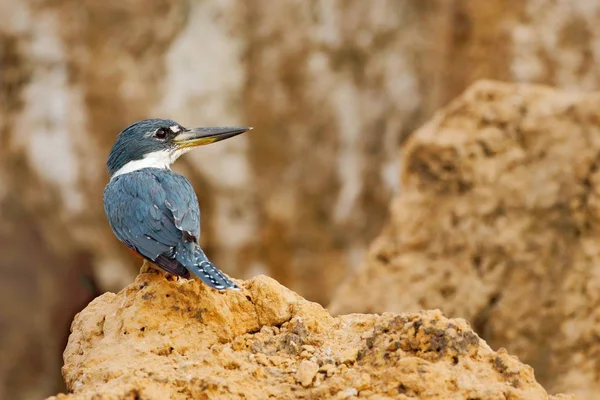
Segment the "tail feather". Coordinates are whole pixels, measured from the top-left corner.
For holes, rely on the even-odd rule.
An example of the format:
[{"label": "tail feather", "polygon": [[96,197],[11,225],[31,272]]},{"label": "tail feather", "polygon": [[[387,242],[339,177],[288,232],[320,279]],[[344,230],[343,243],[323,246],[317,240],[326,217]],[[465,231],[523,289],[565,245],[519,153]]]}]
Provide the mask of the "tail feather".
[{"label": "tail feather", "polygon": [[205,259],[198,264],[194,264],[187,267],[189,269],[195,274],[205,283],[209,286],[218,290],[225,290],[227,289],[240,290],[239,286],[232,281],[211,262]]},{"label": "tail feather", "polygon": [[213,264],[207,257],[199,246],[195,243],[187,243],[183,246],[178,247],[175,255],[178,261],[190,271],[199,277],[204,283],[213,288],[221,291],[229,289],[238,290],[241,288],[236,284]]}]

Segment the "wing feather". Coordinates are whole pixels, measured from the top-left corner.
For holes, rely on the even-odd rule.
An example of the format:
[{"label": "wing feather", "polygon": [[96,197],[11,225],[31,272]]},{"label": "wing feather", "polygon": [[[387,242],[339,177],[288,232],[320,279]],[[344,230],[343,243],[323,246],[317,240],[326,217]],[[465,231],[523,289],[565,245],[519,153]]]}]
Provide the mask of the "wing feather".
[{"label": "wing feather", "polygon": [[190,183],[183,176],[162,170],[149,169],[121,175],[105,187],[104,198],[105,209],[111,226],[116,236],[128,246],[151,260],[156,260],[161,256],[171,256],[176,246],[188,240],[190,234],[197,240],[200,234],[200,226],[199,221],[200,211],[195,193]]},{"label": "wing feather", "polygon": [[183,232],[187,232],[197,240],[200,238],[200,211],[197,197],[191,184],[184,176],[172,173],[168,176],[161,176],[159,179],[164,190],[166,198],[164,203],[172,213],[176,227]]}]

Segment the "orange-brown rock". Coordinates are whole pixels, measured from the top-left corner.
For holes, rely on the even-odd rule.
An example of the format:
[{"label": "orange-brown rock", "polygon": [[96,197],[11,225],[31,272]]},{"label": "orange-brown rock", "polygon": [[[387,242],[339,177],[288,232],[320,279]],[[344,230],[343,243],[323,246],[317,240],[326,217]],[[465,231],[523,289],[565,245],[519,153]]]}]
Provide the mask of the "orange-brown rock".
[{"label": "orange-brown rock", "polygon": [[342,285],[330,307],[331,313],[399,311],[414,311],[424,308],[439,308],[447,315],[465,317],[492,347],[504,347],[534,367],[538,380],[550,391],[576,392],[584,398],[596,399],[600,390],[600,273],[600,93],[578,94],[538,86],[505,84],[485,81],[474,85],[413,135],[407,145],[403,162],[403,187],[392,205],[390,222],[371,249],[368,259],[359,271]]},{"label": "orange-brown rock", "polygon": [[433,399],[468,398],[489,399],[548,399],[545,390],[535,381],[533,370],[502,349],[495,352],[473,332],[468,323],[461,319],[447,319],[437,310],[410,314],[352,315],[332,317],[318,304],[309,302],[269,278],[261,276],[242,283],[242,291],[215,292],[196,280],[167,281],[161,275],[149,273],[138,276],[135,282],[117,294],[109,293],[100,296],[76,317],[64,358],[63,376],[72,395],[58,395],[57,399],[265,399],[342,399],[361,398],[378,399],[407,398]]}]

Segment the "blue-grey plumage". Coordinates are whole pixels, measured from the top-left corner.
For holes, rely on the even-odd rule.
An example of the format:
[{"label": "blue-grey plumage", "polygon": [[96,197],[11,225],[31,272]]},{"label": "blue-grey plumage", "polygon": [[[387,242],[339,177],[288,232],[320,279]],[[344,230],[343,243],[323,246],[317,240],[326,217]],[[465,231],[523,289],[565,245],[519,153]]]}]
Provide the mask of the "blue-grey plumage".
[{"label": "blue-grey plumage", "polygon": [[244,132],[251,128],[207,128],[187,129],[171,120],[154,119],[141,121],[128,127],[120,134],[111,151],[107,165],[111,179],[104,190],[104,206],[110,225],[118,239],[142,256],[171,274],[188,278],[190,270],[209,286],[219,290],[239,288],[210,261],[199,246],[200,228],[200,212],[197,198],[192,186],[186,178],[171,171],[170,166],[179,156],[192,147],[225,139]]}]

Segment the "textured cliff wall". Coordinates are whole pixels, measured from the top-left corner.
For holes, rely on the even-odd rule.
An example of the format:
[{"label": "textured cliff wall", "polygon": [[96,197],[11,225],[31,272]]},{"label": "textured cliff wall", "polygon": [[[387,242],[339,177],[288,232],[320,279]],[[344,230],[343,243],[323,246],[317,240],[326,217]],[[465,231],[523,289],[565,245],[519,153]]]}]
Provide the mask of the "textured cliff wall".
[{"label": "textured cliff wall", "polygon": [[[588,90],[598,88],[599,73],[593,62],[600,57],[598,4],[595,0],[553,1],[406,0],[273,2],[264,0],[188,1],[0,0],[0,241],[1,303],[0,328],[0,345],[10,362],[0,364],[0,377],[10,398],[24,392],[20,384],[35,388],[31,398],[54,391],[47,371],[56,371],[60,362],[58,354],[70,316],[101,290],[118,289],[132,281],[137,265],[113,238],[104,219],[100,198],[106,179],[102,165],[115,134],[131,121],[150,116],[169,116],[189,125],[245,123],[257,127],[250,136],[188,154],[177,168],[191,178],[198,191],[203,212],[204,241],[208,251],[225,270],[239,278],[265,272],[313,300],[326,304],[333,290],[353,265],[359,265],[367,243],[378,233],[386,217],[387,203],[397,183],[397,148],[399,141],[477,77],[552,83],[562,87]],[[31,359],[32,370],[19,367]]]},{"label": "textured cliff wall", "polygon": [[[446,319],[438,310],[412,314],[352,315],[333,318],[318,304],[309,302],[263,275],[242,283],[242,291],[215,292],[196,280],[171,282],[156,274],[144,274],[118,294],[106,293],[95,300],[75,318],[65,356],[64,376],[71,395],[59,395],[56,399],[261,399],[266,398],[289,399],[424,399],[473,398],[484,400],[503,398],[530,400],[548,398],[547,392],[535,381],[532,369],[504,351],[493,352],[462,319]],[[569,399],[573,397],[562,395],[555,398]]]},{"label": "textured cliff wall", "polygon": [[416,132],[407,143],[403,167],[403,191],[393,202],[390,223],[373,245],[366,263],[340,287],[330,307],[332,313],[399,311],[439,308],[448,315],[466,317],[493,347],[505,346],[535,368],[537,377],[551,392],[571,391],[593,400],[600,391],[597,375],[600,371],[598,342],[600,299],[600,240],[598,228],[599,208],[600,94],[575,94],[543,87],[482,82],[475,85]]}]

